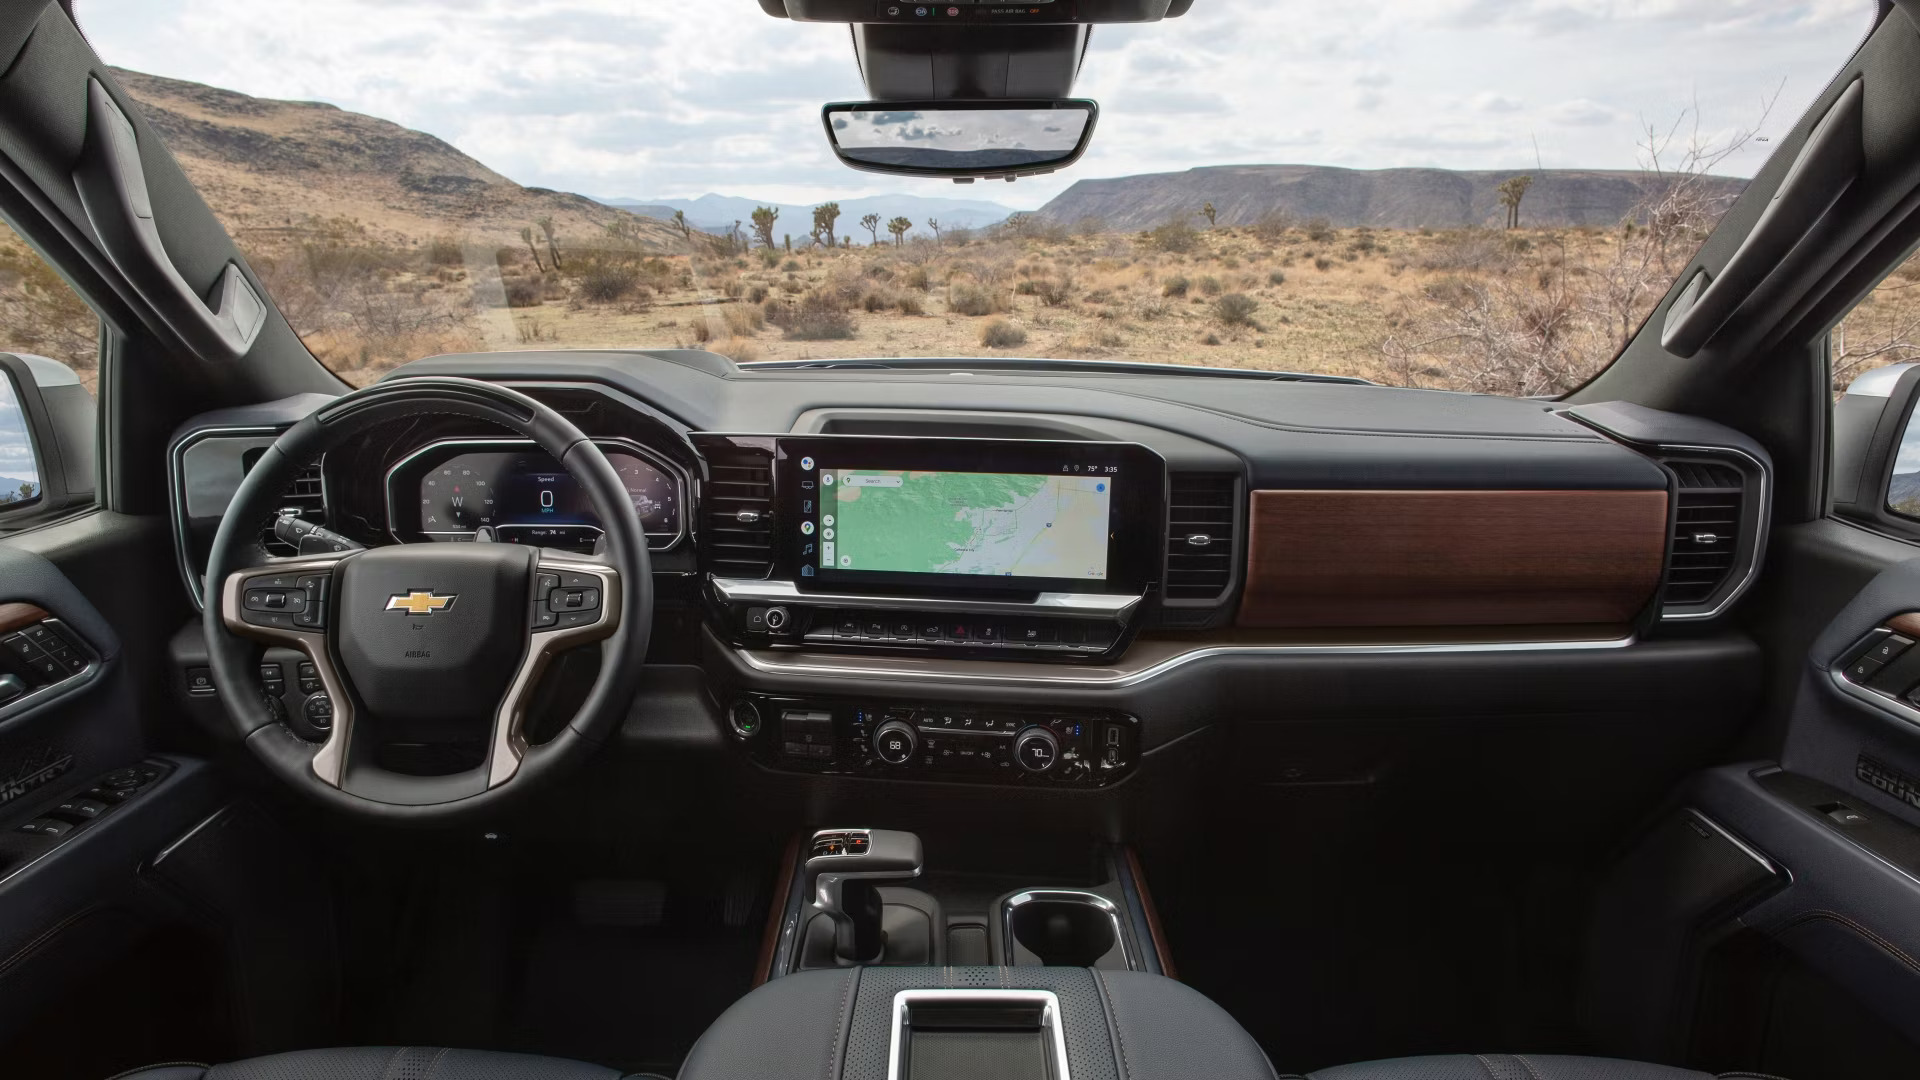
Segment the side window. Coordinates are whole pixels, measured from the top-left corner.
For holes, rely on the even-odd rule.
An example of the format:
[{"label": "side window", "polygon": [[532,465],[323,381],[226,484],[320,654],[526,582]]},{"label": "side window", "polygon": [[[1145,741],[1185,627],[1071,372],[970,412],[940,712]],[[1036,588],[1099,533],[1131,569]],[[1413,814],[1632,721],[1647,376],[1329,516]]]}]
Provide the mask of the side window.
[{"label": "side window", "polygon": [[100,321],[96,313],[16,232],[0,221],[0,527],[26,526],[42,518],[94,502],[94,434]]}]

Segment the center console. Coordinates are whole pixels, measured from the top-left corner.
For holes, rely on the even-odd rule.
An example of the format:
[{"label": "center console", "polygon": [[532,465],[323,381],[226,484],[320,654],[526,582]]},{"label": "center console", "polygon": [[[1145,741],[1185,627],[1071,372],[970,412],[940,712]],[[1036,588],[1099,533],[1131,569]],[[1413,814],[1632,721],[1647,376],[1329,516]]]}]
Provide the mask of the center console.
[{"label": "center console", "polygon": [[1004,875],[963,868],[943,879],[914,834],[856,828],[815,832],[799,855],[766,982],[727,1011],[699,1040],[679,1073],[681,1080],[981,1080],[1058,1080],[1195,1076],[1273,1080],[1274,1074],[1255,1041],[1212,1001],[1166,976],[1158,938],[1130,859],[1108,856],[1072,887],[1024,887],[992,897]]},{"label": "center console", "polygon": [[765,540],[769,574],[755,578],[727,572],[739,563],[709,564],[709,599],[722,634],[735,646],[1063,662],[1101,660],[1123,651],[1145,602],[1159,589],[1168,470],[1160,455],[1138,444],[994,439],[699,434],[692,437],[706,460],[765,481],[762,501],[708,508],[708,526],[716,534],[754,527]]}]

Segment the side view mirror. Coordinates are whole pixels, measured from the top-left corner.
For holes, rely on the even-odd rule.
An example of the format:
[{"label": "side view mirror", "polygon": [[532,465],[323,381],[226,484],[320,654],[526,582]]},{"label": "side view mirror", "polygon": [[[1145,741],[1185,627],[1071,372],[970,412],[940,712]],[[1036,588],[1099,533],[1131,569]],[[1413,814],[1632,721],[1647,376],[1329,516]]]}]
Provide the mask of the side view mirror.
[{"label": "side view mirror", "polygon": [[832,103],[823,107],[823,121],[829,141],[839,159],[852,168],[894,175],[950,178],[958,182],[1046,174],[1071,165],[1084,154],[1098,119],[1098,105],[1089,99]]},{"label": "side view mirror", "polygon": [[65,511],[72,506],[93,503],[95,495],[96,411],[92,396],[69,366],[32,354],[0,353],[0,490],[0,512],[10,511],[36,519]]}]

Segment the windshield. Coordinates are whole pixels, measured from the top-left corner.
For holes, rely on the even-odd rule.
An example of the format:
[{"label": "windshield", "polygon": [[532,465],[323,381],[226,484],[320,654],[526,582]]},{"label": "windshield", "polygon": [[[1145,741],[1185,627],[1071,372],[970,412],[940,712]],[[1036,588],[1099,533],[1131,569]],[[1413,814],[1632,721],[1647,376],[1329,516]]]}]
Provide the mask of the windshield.
[{"label": "windshield", "polygon": [[[1049,357],[1334,374],[1393,384],[1516,395],[1556,395],[1581,384],[1619,352],[1753,172],[1856,45],[1873,12],[1867,0],[1761,0],[1731,5],[1516,2],[1281,5],[1258,0],[1200,0],[1182,19],[1096,28],[1074,93],[1100,102],[1100,122],[1084,158],[1057,174],[973,185],[854,171],[837,161],[821,127],[821,103],[866,97],[845,26],[766,19],[754,3],[450,3],[443,0],[80,0],[78,20],[220,217],[314,356],[355,385],[425,354],[475,350],[689,347],[745,361],[902,357]],[[852,142],[889,114],[860,114],[840,130]]]}]

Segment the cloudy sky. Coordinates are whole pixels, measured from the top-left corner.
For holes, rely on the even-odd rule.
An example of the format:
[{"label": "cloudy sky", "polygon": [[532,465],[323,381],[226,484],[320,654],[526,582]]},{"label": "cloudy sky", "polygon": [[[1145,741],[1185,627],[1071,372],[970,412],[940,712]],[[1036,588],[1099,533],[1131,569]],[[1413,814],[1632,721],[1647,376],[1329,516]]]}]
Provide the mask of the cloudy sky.
[{"label": "cloudy sky", "polygon": [[[1763,137],[1783,133],[1851,52],[1870,23],[1872,0],[1197,0],[1187,17],[1142,27],[1098,27],[1076,93],[1100,100],[1104,114],[1089,155],[1062,176],[960,189],[945,181],[892,181],[843,169],[826,150],[817,117],[820,102],[864,97],[846,27],[771,20],[746,0],[75,0],[81,25],[109,63],[271,97],[324,101],[434,133],[518,182],[604,196],[689,197],[708,192],[796,202],[909,189],[917,194],[988,197],[1030,209],[1077,179],[1238,163],[1304,163],[1367,166],[1635,168],[1646,124],[1667,127],[1696,104],[1704,137],[1758,124]],[[1721,170],[1749,176],[1770,147],[1757,141]]]}]

